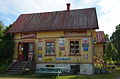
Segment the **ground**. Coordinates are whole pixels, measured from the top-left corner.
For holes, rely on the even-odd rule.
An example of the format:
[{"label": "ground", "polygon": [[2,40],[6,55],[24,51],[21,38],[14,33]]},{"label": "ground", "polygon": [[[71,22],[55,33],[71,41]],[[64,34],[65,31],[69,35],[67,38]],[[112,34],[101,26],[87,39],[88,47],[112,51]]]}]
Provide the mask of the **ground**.
[{"label": "ground", "polygon": [[112,72],[110,73],[101,74],[93,75],[75,75],[65,76],[61,76],[57,77],[52,75],[47,75],[33,74],[25,74],[17,75],[13,75],[2,73],[0,73],[0,79],[120,79],[120,68],[118,69],[112,70]]}]

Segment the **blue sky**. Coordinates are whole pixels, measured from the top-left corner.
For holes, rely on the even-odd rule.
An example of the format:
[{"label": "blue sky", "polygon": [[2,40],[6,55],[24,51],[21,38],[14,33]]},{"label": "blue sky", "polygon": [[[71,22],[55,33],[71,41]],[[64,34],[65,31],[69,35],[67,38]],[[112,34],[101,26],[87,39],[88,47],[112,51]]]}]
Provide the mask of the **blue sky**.
[{"label": "blue sky", "polygon": [[13,23],[19,16],[21,14],[31,13],[35,13],[48,12],[53,11],[66,10],[66,3],[71,3],[71,9],[78,9],[87,8],[96,7],[97,13],[98,18],[99,28],[100,31],[104,31],[105,33],[110,35],[111,37],[112,32],[116,31],[115,30],[115,26],[119,24],[120,24],[120,0],[0,0],[0,20],[2,20],[7,27],[8,25]]}]

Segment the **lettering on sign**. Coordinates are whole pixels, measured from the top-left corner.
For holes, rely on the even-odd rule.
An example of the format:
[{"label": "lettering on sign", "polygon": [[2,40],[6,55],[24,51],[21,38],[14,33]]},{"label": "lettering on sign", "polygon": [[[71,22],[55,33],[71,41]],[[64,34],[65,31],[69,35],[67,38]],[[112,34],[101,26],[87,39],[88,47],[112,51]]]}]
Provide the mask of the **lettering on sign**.
[{"label": "lettering on sign", "polygon": [[36,34],[34,33],[31,34],[31,33],[27,34],[22,34],[21,37],[23,39],[34,38],[36,38]]},{"label": "lettering on sign", "polygon": [[45,58],[45,61],[49,61],[47,62],[52,61],[53,61],[53,58]]},{"label": "lettering on sign", "polygon": [[84,51],[88,51],[88,47],[84,47]]},{"label": "lettering on sign", "polygon": [[89,47],[89,43],[84,43],[83,42],[82,47]]},{"label": "lettering on sign", "polygon": [[84,59],[88,59],[88,54],[84,54]]},{"label": "lettering on sign", "polygon": [[88,38],[82,38],[82,43],[88,43]]},{"label": "lettering on sign", "polygon": [[71,60],[71,58],[69,57],[59,57],[54,60],[59,61],[63,60],[66,61],[67,60]]}]

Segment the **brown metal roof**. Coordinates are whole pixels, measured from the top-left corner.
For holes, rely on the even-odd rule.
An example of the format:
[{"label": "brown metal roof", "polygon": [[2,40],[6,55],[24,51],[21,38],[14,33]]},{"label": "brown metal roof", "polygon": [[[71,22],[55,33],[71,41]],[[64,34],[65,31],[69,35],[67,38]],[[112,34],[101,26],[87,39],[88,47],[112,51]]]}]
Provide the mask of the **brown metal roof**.
[{"label": "brown metal roof", "polygon": [[99,31],[97,32],[96,33],[96,42],[99,43],[105,43],[105,35],[103,31]]},{"label": "brown metal roof", "polygon": [[98,29],[98,23],[97,19],[96,10],[95,8],[89,8],[85,9],[81,9],[66,11],[68,10],[62,11],[51,12],[41,13],[25,14],[20,15],[19,17],[13,25],[9,30],[8,32],[10,33],[14,33],[31,32],[36,32],[47,31],[64,30],[71,30],[88,29]]}]

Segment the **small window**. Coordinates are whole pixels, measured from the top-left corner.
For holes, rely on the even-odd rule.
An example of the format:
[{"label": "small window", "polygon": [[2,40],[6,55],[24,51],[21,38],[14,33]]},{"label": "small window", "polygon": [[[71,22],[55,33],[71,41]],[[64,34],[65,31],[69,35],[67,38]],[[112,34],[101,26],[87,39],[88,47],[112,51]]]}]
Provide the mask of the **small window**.
[{"label": "small window", "polygon": [[46,65],[46,67],[55,67],[55,65]]},{"label": "small window", "polygon": [[80,50],[79,45],[79,41],[70,41],[70,53],[71,55],[78,54],[79,54],[79,48]]},{"label": "small window", "polygon": [[54,52],[55,50],[54,42],[46,42],[46,55],[54,55],[56,53]]}]

